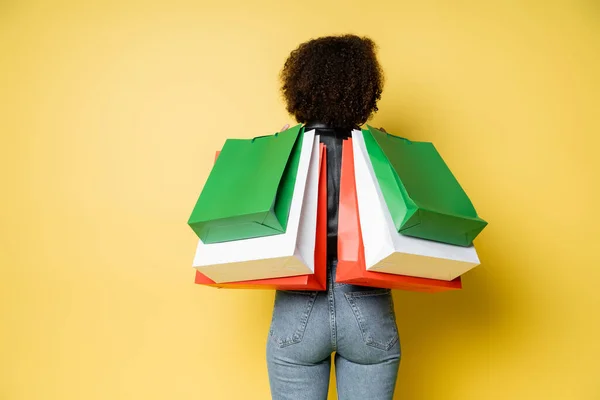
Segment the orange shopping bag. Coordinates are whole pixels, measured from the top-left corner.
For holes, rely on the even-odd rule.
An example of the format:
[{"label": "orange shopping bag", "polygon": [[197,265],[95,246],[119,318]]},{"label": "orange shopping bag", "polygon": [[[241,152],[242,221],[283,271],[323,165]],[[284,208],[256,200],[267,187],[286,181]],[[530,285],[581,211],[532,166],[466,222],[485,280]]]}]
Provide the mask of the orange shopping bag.
[{"label": "orange shopping bag", "polygon": [[303,275],[287,277],[262,279],[236,282],[217,283],[198,271],[196,271],[195,279],[195,283],[220,288],[253,289],[299,290],[316,290],[321,291],[326,290],[327,228],[327,185],[326,156],[325,147],[322,143],[320,146],[320,159],[318,203],[317,216],[317,230],[315,248],[315,273]]},{"label": "orange shopping bag", "polygon": [[336,282],[375,287],[424,292],[438,292],[462,289],[460,277],[450,281],[446,281],[371,271],[366,270],[363,244],[358,209],[354,168],[354,161],[352,139],[346,139],[343,144],[338,230],[338,261],[336,275]]}]

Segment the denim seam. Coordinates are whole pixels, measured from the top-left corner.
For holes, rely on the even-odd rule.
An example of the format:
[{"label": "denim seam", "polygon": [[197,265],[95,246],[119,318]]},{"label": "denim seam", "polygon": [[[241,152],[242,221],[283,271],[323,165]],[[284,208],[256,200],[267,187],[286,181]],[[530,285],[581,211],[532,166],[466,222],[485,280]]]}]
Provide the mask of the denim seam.
[{"label": "denim seam", "polygon": [[362,297],[366,296],[370,297],[377,296],[381,296],[390,294],[390,290],[388,289],[382,289],[384,290],[383,292],[380,288],[379,290],[374,290],[364,291],[349,293],[345,293],[347,297]]},{"label": "denim seam", "polygon": [[331,342],[333,351],[337,350],[337,333],[335,315],[335,303],[333,281],[332,274],[330,271],[328,279],[329,281],[328,300],[329,304],[330,324]]}]

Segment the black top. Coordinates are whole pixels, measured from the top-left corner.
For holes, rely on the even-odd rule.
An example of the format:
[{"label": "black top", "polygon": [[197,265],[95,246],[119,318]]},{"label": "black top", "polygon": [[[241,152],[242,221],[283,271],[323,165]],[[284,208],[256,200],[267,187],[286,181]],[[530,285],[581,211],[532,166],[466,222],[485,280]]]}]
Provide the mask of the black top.
[{"label": "black top", "polygon": [[315,128],[315,134],[320,136],[320,142],[326,146],[327,156],[327,192],[328,196],[327,203],[328,207],[327,216],[327,233],[328,237],[327,244],[328,263],[337,260],[338,215],[341,171],[342,149],[343,141],[351,136],[352,129],[359,129],[357,128],[334,128],[321,123],[315,123],[311,122],[304,126],[306,132]]}]

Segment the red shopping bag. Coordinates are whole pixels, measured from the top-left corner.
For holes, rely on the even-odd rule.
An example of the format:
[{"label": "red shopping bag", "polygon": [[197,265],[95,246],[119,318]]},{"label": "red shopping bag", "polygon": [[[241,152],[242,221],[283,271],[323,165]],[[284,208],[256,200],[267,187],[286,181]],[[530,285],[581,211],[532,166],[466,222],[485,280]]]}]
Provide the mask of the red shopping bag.
[{"label": "red shopping bag", "polygon": [[297,276],[263,279],[235,282],[221,283],[217,283],[198,271],[196,271],[195,279],[195,283],[220,288],[253,289],[301,290],[317,290],[321,291],[326,290],[326,274],[327,268],[326,264],[327,256],[327,183],[326,156],[325,147],[322,143],[320,146],[320,161],[318,203],[317,216],[317,231],[315,247],[315,273]]},{"label": "red shopping bag", "polygon": [[359,218],[355,179],[352,139],[346,139],[343,144],[341,180],[340,187],[340,197],[338,231],[338,262],[336,274],[336,282],[375,287],[424,292],[439,292],[451,290],[457,290],[462,288],[460,277],[450,281],[446,281],[406,276],[366,270],[364,248]]}]

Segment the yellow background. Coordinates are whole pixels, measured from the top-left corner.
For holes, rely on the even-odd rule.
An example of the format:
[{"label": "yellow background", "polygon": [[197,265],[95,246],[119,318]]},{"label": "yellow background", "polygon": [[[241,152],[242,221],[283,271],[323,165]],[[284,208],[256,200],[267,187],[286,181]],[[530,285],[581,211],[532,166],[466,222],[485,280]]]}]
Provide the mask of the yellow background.
[{"label": "yellow background", "polygon": [[250,137],[274,132],[289,120],[278,93],[278,73],[289,51],[303,41],[320,35],[351,32],[372,37],[380,46],[379,56],[387,77],[383,98],[373,124],[413,139],[434,141],[489,225],[476,243],[484,264],[465,276],[463,292],[435,295],[398,292],[394,294],[404,353],[396,393],[396,399],[600,399],[600,276],[598,212],[600,108],[600,4],[596,1],[299,1],[110,1],[0,1],[1,264],[0,399],[265,399],[269,397],[264,351],[274,292],[217,290],[193,285],[192,260],[196,239],[186,222],[217,150],[227,137]]}]

